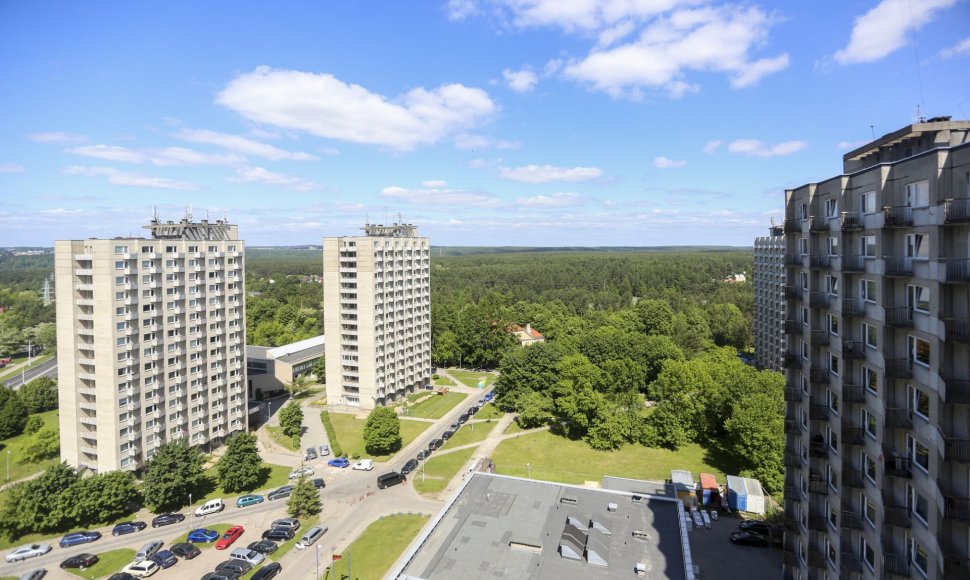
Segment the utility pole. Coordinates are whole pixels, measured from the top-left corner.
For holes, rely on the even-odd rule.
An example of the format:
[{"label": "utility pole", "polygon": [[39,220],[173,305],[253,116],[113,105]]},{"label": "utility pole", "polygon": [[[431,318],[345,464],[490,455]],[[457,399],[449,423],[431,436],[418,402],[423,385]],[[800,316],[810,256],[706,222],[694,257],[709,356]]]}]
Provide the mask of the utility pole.
[{"label": "utility pole", "polygon": [[21,385],[24,385],[26,383],[25,376],[26,368],[30,368],[32,361],[32,344],[30,340],[28,342],[28,364],[22,368],[22,381]]}]

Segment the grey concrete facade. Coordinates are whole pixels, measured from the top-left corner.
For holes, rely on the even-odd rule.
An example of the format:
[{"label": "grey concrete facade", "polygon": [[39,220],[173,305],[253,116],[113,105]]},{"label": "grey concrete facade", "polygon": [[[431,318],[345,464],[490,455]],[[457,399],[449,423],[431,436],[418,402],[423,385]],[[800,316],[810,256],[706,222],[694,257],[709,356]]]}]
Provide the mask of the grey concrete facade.
[{"label": "grey concrete facade", "polygon": [[785,331],[786,307],[784,292],[786,276],[784,259],[785,253],[785,240],[782,226],[772,226],[768,236],[755,238],[753,279],[754,287],[754,342],[756,363],[759,368],[782,372],[784,356],[787,346]]},{"label": "grey concrete facade", "polygon": [[940,118],[908,126],[844,155],[844,174],[787,191],[785,222],[789,350],[785,358],[786,376],[786,578],[970,578],[970,309],[970,122]]}]

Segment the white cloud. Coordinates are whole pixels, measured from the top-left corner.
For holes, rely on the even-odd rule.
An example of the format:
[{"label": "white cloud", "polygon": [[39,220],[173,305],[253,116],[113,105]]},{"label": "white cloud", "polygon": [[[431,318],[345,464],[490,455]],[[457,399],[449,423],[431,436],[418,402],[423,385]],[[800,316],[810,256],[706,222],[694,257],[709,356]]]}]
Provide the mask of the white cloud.
[{"label": "white cloud", "polygon": [[494,145],[496,149],[505,150],[517,149],[521,146],[522,142],[517,140],[513,141],[500,140],[495,142]]},{"label": "white cloud", "polygon": [[80,143],[87,140],[86,136],[65,132],[44,132],[40,133],[36,133],[26,136],[29,140],[41,143],[59,143],[63,144],[74,143]]},{"label": "white cloud", "polygon": [[245,161],[245,157],[234,155],[228,155],[205,153],[181,147],[167,147],[154,152],[151,158],[151,162],[156,165],[166,166],[169,165],[235,165]]},{"label": "white cloud", "polygon": [[462,20],[478,13],[479,10],[475,0],[449,0],[447,6],[449,19],[454,20]]},{"label": "white cloud", "polygon": [[740,71],[732,77],[731,82],[732,87],[737,88],[743,88],[756,83],[764,76],[786,69],[789,64],[789,58],[787,54],[783,54],[777,57],[771,58],[759,59]]},{"label": "white cloud", "polygon": [[126,186],[147,188],[191,191],[202,189],[198,184],[145,175],[139,173],[122,171],[114,168],[104,167],[71,166],[63,170],[63,173],[71,175],[82,175],[92,177],[102,176],[107,178],[108,183]]},{"label": "white cloud", "polygon": [[470,168],[477,169],[482,169],[494,167],[498,166],[504,161],[500,158],[490,159],[479,158],[470,160],[466,165]]},{"label": "white cloud", "polygon": [[705,145],[702,150],[705,154],[712,154],[718,151],[721,146],[723,145],[723,141],[719,140],[709,140]]},{"label": "white cloud", "polygon": [[584,181],[600,177],[603,172],[597,167],[578,167],[566,168],[547,165],[528,165],[516,168],[501,167],[499,173],[501,178],[532,183],[541,183],[561,181],[573,182],[578,181]]},{"label": "white cloud", "polygon": [[942,50],[940,53],[944,58],[950,58],[970,53],[970,37],[967,37],[953,46]]},{"label": "white cloud", "polygon": [[562,207],[575,205],[581,203],[582,199],[579,194],[568,192],[559,192],[550,196],[540,195],[528,198],[519,198],[516,203],[522,206],[537,207]]},{"label": "white cloud", "polygon": [[494,207],[502,204],[501,200],[487,193],[448,189],[431,188],[421,189],[411,189],[394,186],[384,188],[381,192],[382,197],[394,198],[421,205],[457,205],[483,207]]},{"label": "white cloud", "polygon": [[331,75],[273,69],[265,66],[234,78],[217,97],[217,102],[235,111],[249,120],[282,128],[303,131],[323,137],[357,143],[383,146],[402,151],[438,142],[442,139],[480,125],[497,111],[498,107],[483,90],[458,84],[443,85],[431,90],[420,87],[412,89],[392,101],[359,85],[345,83]]},{"label": "white cloud", "polygon": [[4,164],[0,164],[0,173],[21,173],[25,171],[25,168],[21,165],[13,163],[8,163]]},{"label": "white cloud", "polygon": [[[588,32],[610,27],[629,21],[641,21],[678,7],[700,3],[705,0],[492,0],[478,2],[478,4],[489,3],[504,15],[509,15],[516,26],[531,27],[551,26],[560,28],[568,32]],[[451,10],[463,18],[483,11],[476,4],[468,0],[451,0],[450,5],[454,4],[462,10]]]},{"label": "white cloud", "polygon": [[869,141],[863,140],[858,140],[856,141],[841,141],[836,145],[837,149],[842,150],[851,150],[859,147],[863,145]]},{"label": "white cloud", "polygon": [[517,71],[513,71],[507,68],[503,72],[503,76],[508,86],[514,91],[520,93],[528,92],[532,91],[538,82],[538,77],[535,72],[527,68]]},{"label": "white cloud", "polygon": [[144,155],[136,151],[124,147],[100,144],[76,147],[66,150],[69,152],[78,155],[119,162],[138,164],[144,163],[146,159]]},{"label": "white cloud", "polygon": [[957,0],[922,0],[915,2],[908,0],[882,0],[879,4],[863,15],[855,19],[848,46],[836,52],[834,56],[835,61],[842,65],[877,61],[908,43],[907,34],[912,30],[918,30],[933,19],[939,11],[955,4]]},{"label": "white cloud", "polygon": [[422,182],[422,186],[429,188],[442,188],[447,186],[447,182],[443,180],[428,180]]},{"label": "white cloud", "polygon": [[232,182],[254,182],[272,186],[284,188],[302,192],[311,191],[321,189],[321,186],[308,180],[275,172],[269,171],[261,167],[241,167],[236,169],[236,176],[228,180]]},{"label": "white cloud", "polygon": [[654,159],[654,166],[661,169],[674,168],[679,168],[685,166],[688,162],[681,160],[677,161],[669,159],[664,156],[659,156]]},{"label": "white cloud", "polygon": [[490,146],[491,142],[485,136],[463,133],[456,136],[454,140],[455,147],[460,150],[472,150],[486,148]]},{"label": "white cloud", "polygon": [[797,140],[789,141],[769,146],[758,140],[748,139],[739,139],[731,142],[728,146],[728,150],[733,153],[750,156],[765,157],[786,156],[797,152],[808,146],[805,141]]},{"label": "white cloud", "polygon": [[271,145],[240,136],[207,130],[191,129],[184,129],[175,136],[182,140],[197,143],[211,144],[238,153],[273,160],[311,161],[319,158],[308,153],[287,151]]}]

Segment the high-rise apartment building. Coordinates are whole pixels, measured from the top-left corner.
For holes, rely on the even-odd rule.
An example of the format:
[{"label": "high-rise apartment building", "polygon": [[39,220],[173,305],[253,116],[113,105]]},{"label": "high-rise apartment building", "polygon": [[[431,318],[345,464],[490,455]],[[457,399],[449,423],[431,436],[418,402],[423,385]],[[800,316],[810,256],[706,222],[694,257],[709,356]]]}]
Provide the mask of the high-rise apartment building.
[{"label": "high-rise apartment building", "polygon": [[843,174],[786,192],[785,224],[788,304],[787,401],[785,461],[785,578],[970,578],[970,309],[970,121],[950,121],[947,116],[907,126],[845,154]]},{"label": "high-rise apartment building", "polygon": [[754,283],[754,334],[755,360],[758,368],[779,371],[783,369],[784,354],[787,348],[785,335],[786,303],[784,295],[785,275],[785,240],[782,226],[771,226],[768,236],[755,238],[753,279]]},{"label": "high-rise apartment building", "polygon": [[162,443],[183,437],[206,449],[220,445],[228,435],[247,428],[247,404],[244,356],[245,330],[243,242],[237,238],[237,226],[223,222],[193,222],[190,215],[179,222],[150,222],[151,238],[134,237],[56,241],[55,253],[61,458],[69,464],[98,471],[141,468]]},{"label": "high-rise apartment building", "polygon": [[431,378],[430,279],[430,247],[428,237],[417,237],[417,228],[408,224],[379,225],[366,224],[363,236],[323,238],[324,307],[327,371],[327,395],[329,403],[367,410],[397,399],[429,383]]}]

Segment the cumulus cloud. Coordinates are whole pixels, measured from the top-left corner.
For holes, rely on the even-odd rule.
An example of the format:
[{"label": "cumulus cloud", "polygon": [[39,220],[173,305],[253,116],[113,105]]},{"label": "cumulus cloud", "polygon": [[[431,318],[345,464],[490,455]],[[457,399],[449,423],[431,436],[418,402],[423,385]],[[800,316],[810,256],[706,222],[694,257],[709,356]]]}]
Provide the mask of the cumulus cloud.
[{"label": "cumulus cloud", "polygon": [[528,165],[516,168],[500,167],[499,174],[501,178],[531,183],[562,182],[569,182],[584,181],[597,178],[603,174],[601,169],[594,167],[578,167],[567,168],[548,165]]},{"label": "cumulus cloud", "polygon": [[7,163],[3,164],[0,164],[0,173],[21,173],[25,171],[25,168],[21,165],[14,163]]},{"label": "cumulus cloud", "polygon": [[253,182],[303,192],[311,191],[321,189],[320,185],[304,179],[275,172],[269,171],[261,167],[241,167],[236,169],[236,176],[228,180],[236,183],[249,182]]},{"label": "cumulus cloud", "polygon": [[455,205],[485,207],[493,207],[501,205],[501,200],[487,193],[467,191],[443,188],[426,188],[412,189],[395,186],[384,187],[381,192],[382,196],[422,205]]},{"label": "cumulus cloud", "polygon": [[705,145],[702,150],[706,154],[712,154],[718,151],[723,144],[723,141],[719,140],[709,140]]},{"label": "cumulus cloud", "polygon": [[196,143],[209,144],[238,153],[273,160],[311,161],[319,158],[315,156],[304,152],[291,152],[274,146],[237,135],[229,134],[207,130],[193,129],[184,129],[175,135],[182,140]]},{"label": "cumulus cloud", "polygon": [[96,145],[80,146],[66,150],[73,154],[107,160],[127,163],[140,164],[146,161],[145,156],[138,152],[124,147],[100,144]]},{"label": "cumulus cloud", "polygon": [[346,83],[329,74],[275,69],[263,66],[235,78],[217,96],[216,101],[252,121],[290,130],[303,131],[322,137],[356,143],[382,146],[403,151],[438,142],[442,139],[480,125],[497,112],[498,107],[483,90],[458,84],[447,84],[430,90],[420,87],[412,89],[392,100],[358,85]]},{"label": "cumulus cloud", "polygon": [[562,207],[576,205],[582,202],[582,198],[577,193],[565,192],[559,192],[550,196],[542,195],[526,198],[519,198],[516,203],[521,206],[534,207]]},{"label": "cumulus cloud", "polygon": [[32,141],[42,143],[58,143],[62,144],[77,143],[81,143],[87,140],[86,136],[65,132],[42,132],[28,135],[27,138]]},{"label": "cumulus cloud", "polygon": [[834,60],[842,65],[877,61],[907,44],[907,34],[912,30],[918,30],[934,19],[939,12],[955,4],[957,0],[922,0],[915,2],[908,0],[883,0],[864,15],[855,18],[848,45],[835,53]]},{"label": "cumulus cloud", "polygon": [[106,177],[108,183],[125,186],[158,189],[191,191],[202,189],[198,184],[145,175],[139,173],[123,171],[114,168],[103,167],[72,166],[63,170],[63,173],[71,175],[80,175],[92,177]]},{"label": "cumulus cloud", "polygon": [[447,186],[447,182],[443,180],[428,180],[422,182],[422,186],[429,188],[442,188]]},{"label": "cumulus cloud", "polygon": [[538,76],[530,69],[526,68],[518,71],[507,69],[503,70],[503,77],[507,85],[514,91],[519,93],[523,93],[532,91],[538,82]]},{"label": "cumulus cloud", "polygon": [[953,46],[942,50],[940,53],[944,58],[950,58],[970,53],[970,37],[967,37]]},{"label": "cumulus cloud", "polygon": [[804,149],[807,145],[806,141],[796,140],[789,141],[773,145],[767,145],[759,140],[749,139],[739,139],[731,142],[727,147],[730,152],[743,155],[761,157],[787,156]]},{"label": "cumulus cloud", "polygon": [[659,156],[654,159],[654,166],[661,169],[675,168],[679,168],[685,166],[688,162],[681,160],[677,161],[669,159],[664,156]]}]

